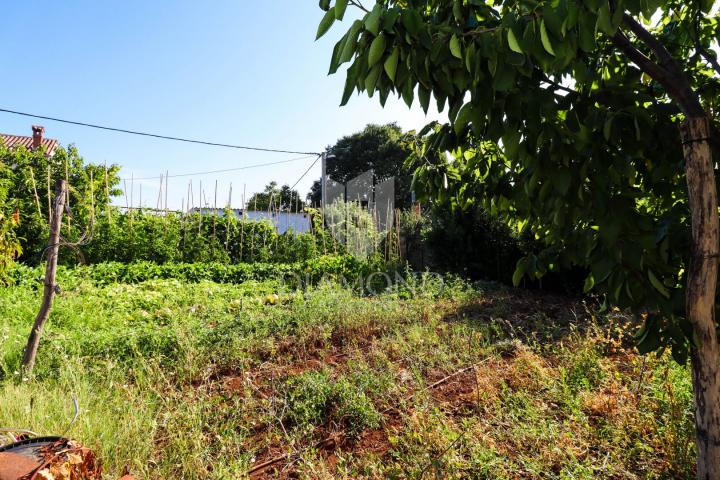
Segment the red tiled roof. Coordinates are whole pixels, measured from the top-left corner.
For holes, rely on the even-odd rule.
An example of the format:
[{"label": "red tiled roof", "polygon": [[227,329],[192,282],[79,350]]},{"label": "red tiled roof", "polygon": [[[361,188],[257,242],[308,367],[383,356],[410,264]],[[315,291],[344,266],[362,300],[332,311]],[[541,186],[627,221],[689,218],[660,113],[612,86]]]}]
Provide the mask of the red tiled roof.
[{"label": "red tiled roof", "polygon": [[[33,136],[25,136],[5,134],[0,134],[0,138],[7,148],[14,148],[22,146],[29,150],[32,149],[33,140]],[[43,138],[42,143],[48,155],[52,155],[57,147],[59,146],[59,140],[53,139]]]}]

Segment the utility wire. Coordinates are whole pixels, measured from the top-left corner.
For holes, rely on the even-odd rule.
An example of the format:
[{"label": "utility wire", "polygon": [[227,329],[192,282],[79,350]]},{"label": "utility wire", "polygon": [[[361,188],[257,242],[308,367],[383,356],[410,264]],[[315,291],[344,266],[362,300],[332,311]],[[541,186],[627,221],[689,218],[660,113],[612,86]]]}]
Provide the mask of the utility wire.
[{"label": "utility wire", "polygon": [[[208,174],[222,173],[249,169],[269,166],[293,162],[314,157],[316,155],[306,155],[304,156],[280,161],[249,165],[227,169],[216,170],[199,172],[168,175],[167,178],[185,177],[192,176],[198,176]],[[158,176],[148,177],[126,177],[120,179],[122,180],[150,180],[162,178],[166,177],[159,175]]]},{"label": "utility wire", "polygon": [[306,155],[320,155],[316,152],[305,152],[277,149],[247,146],[218,143],[214,142],[163,135],[104,126],[82,122],[67,120],[46,116],[27,113],[0,108],[0,112],[13,114],[28,117],[87,127],[116,132],[168,140],[205,145],[228,148],[266,152],[277,153],[284,153]]},{"label": "utility wire", "polygon": [[293,185],[289,190],[293,190],[298,184],[309,172],[322,156],[322,154],[318,154],[316,159],[300,177]]}]

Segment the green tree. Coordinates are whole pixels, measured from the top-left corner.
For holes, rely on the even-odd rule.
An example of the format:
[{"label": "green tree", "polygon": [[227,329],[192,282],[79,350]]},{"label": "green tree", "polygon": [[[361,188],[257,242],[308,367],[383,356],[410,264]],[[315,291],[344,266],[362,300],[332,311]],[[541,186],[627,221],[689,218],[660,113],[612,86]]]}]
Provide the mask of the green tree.
[{"label": "green tree", "polygon": [[54,194],[52,189],[57,179],[67,178],[69,186],[69,213],[61,231],[64,240],[71,243],[91,237],[95,216],[110,208],[111,197],[122,193],[116,187],[120,180],[118,176],[120,166],[114,165],[107,167],[107,184],[105,167],[101,165],[86,163],[74,146],[57,149],[53,156],[48,156],[43,149],[29,150],[22,148],[8,148],[0,142],[0,164],[7,168],[0,168],[0,182],[6,185],[7,194],[4,202],[5,210],[19,212],[19,221],[16,230],[23,252],[19,260],[32,263],[39,261],[46,246],[48,237],[48,215],[49,205]]},{"label": "green tree", "polygon": [[301,211],[304,207],[304,201],[300,198],[299,193],[295,190],[291,190],[287,184],[279,188],[277,182],[271,181],[265,188],[263,192],[256,193],[247,200],[246,205],[248,210],[266,211],[271,209],[275,211],[290,211],[288,212]]},{"label": "green tree", "polygon": [[[399,94],[410,106],[416,97],[425,111],[433,98],[441,111],[447,108],[450,124],[427,126],[415,150],[415,189],[463,208],[478,203],[529,228],[547,248],[518,262],[515,280],[575,265],[590,269],[585,290],[599,290],[611,303],[630,308],[647,319],[637,335],[641,352],[668,347],[679,361],[691,357],[696,405],[698,478],[720,478],[720,349],[715,318],[718,245],[718,206],[714,154],[718,153],[719,64],[715,54],[720,22],[708,13],[717,9],[713,0],[680,1],[637,0],[379,0],[370,8],[349,0],[364,12],[335,46],[329,71],[334,74],[342,63],[351,62],[341,103],[345,104],[355,90],[377,96],[383,104],[391,93]],[[320,2],[326,12],[318,29],[318,38],[343,16],[347,1]],[[444,155],[427,155],[433,152],[449,152],[451,160]]]},{"label": "green tree", "polygon": [[16,230],[20,219],[19,211],[12,211],[8,208],[7,202],[8,191],[12,184],[6,179],[9,175],[9,168],[0,161],[0,284],[6,281],[6,277],[8,270],[13,264],[17,256],[22,253],[22,248],[16,234]]},{"label": "green tree", "polygon": [[[410,188],[412,176],[411,171],[403,165],[411,152],[407,141],[409,137],[396,123],[381,125],[369,124],[362,131],[341,138],[332,146],[327,148],[326,152],[329,158],[326,165],[326,172],[329,177],[338,182],[346,183],[357,176],[369,170],[373,170],[378,179],[395,177],[395,205],[399,208],[404,208],[410,206]],[[316,180],[307,199],[314,205],[319,205],[321,201],[320,181]]]}]

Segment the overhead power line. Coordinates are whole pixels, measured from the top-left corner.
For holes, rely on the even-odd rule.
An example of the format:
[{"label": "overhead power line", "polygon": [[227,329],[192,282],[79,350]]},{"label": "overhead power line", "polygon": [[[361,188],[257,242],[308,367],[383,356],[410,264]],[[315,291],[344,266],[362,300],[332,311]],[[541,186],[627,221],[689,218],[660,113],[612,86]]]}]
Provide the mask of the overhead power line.
[{"label": "overhead power line", "polygon": [[[167,178],[185,177],[219,173],[223,173],[263,167],[293,162],[314,157],[317,155],[304,155],[304,156],[286,160],[257,164],[247,165],[242,167],[198,172],[168,175]],[[162,178],[166,178],[160,174],[156,176],[148,177],[124,177],[120,180],[133,180],[137,181],[142,180],[152,180]]]},{"label": "overhead power line", "polygon": [[293,185],[289,190],[293,190],[298,184],[309,172],[318,161],[321,157],[320,153],[315,160],[308,168]]},{"label": "overhead power line", "polygon": [[149,133],[119,128],[103,126],[89,123],[68,120],[16,111],[0,108],[0,112],[8,113],[22,116],[46,120],[75,125],[110,131],[154,138],[190,143],[212,146],[236,149],[275,153],[284,153],[306,155],[319,155],[319,152],[306,152],[278,149],[248,146],[219,143],[193,139]]}]

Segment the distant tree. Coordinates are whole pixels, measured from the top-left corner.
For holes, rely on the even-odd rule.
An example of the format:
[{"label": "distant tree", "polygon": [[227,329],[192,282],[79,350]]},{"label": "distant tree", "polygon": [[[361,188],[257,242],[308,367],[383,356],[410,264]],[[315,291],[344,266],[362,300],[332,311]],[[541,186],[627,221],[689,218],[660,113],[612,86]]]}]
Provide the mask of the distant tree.
[{"label": "distant tree", "polygon": [[[327,161],[326,172],[329,177],[338,182],[345,183],[357,176],[369,170],[373,170],[377,178],[382,180],[391,176],[395,177],[395,206],[402,208],[410,205],[410,186],[412,178],[412,172],[403,166],[411,151],[406,144],[407,134],[395,123],[381,125],[369,124],[362,131],[339,139],[336,144],[327,148],[326,152],[331,158]],[[314,182],[307,200],[314,205],[319,205],[321,201],[321,190],[320,180]]]},{"label": "distant tree", "polygon": [[288,211],[302,210],[306,203],[300,198],[300,194],[295,190],[291,190],[289,186],[285,185],[278,187],[277,181],[271,181],[265,188],[263,192],[256,193],[249,198],[246,205],[248,209],[256,210],[269,210],[271,207],[273,210]]}]

